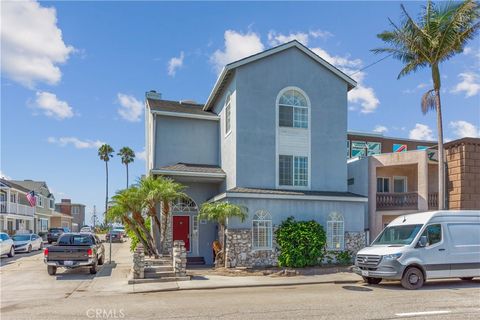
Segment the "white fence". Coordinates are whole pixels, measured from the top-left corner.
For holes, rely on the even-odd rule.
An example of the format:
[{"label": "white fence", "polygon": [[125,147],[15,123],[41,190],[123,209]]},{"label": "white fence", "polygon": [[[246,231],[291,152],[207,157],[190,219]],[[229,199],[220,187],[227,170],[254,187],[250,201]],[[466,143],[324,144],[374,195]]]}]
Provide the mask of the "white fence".
[{"label": "white fence", "polygon": [[12,203],[0,202],[0,212],[4,213],[17,214],[29,216],[34,216],[35,212],[35,208],[27,205],[18,204],[16,203]]}]

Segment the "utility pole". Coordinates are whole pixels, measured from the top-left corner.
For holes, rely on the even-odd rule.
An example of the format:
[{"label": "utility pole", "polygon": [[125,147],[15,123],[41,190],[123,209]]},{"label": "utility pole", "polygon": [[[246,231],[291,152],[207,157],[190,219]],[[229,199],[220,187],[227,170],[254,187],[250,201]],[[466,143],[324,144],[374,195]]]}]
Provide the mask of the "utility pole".
[{"label": "utility pole", "polygon": [[93,227],[94,231],[96,227],[96,218],[97,220],[96,215],[96,207],[94,204],[93,209]]}]

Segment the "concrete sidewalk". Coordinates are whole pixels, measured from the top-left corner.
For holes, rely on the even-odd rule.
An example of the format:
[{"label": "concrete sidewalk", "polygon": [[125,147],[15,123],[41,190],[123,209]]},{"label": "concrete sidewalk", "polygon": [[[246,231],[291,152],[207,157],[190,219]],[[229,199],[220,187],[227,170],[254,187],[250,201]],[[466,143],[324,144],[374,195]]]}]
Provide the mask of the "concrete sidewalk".
[{"label": "concrete sidewalk", "polygon": [[141,293],[186,290],[205,290],[231,288],[264,287],[277,286],[290,286],[314,284],[336,284],[356,283],[362,280],[360,277],[352,273],[343,272],[334,274],[305,276],[282,277],[276,276],[248,276],[236,277],[212,275],[204,276],[195,276],[189,281],[167,282],[136,284],[130,285],[131,288],[130,293]]}]

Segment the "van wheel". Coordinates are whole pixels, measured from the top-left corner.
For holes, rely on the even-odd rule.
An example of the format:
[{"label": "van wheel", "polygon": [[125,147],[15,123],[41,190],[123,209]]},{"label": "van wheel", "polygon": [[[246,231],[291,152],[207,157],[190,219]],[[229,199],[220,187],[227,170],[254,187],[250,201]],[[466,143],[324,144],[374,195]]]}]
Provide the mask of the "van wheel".
[{"label": "van wheel", "polygon": [[366,283],[371,284],[379,284],[382,280],[382,278],[365,277],[363,277],[363,279]]},{"label": "van wheel", "polygon": [[53,266],[47,266],[47,270],[49,275],[55,275],[57,270],[57,267]]},{"label": "van wheel", "polygon": [[404,288],[411,290],[418,289],[422,287],[425,281],[424,276],[421,270],[415,267],[409,267],[405,272],[401,280],[401,283]]},{"label": "van wheel", "polygon": [[465,281],[469,281],[473,280],[473,277],[461,277],[460,279]]},{"label": "van wheel", "polygon": [[14,246],[12,246],[9,253],[8,252],[8,257],[14,257],[15,255],[15,251]]}]

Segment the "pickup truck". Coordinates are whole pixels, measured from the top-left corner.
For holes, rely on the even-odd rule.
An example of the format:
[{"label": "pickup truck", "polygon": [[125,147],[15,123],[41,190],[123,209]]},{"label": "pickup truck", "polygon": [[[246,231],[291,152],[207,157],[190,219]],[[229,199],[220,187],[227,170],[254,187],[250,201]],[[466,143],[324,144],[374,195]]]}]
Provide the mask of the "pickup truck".
[{"label": "pickup truck", "polygon": [[102,265],[104,262],[105,251],[102,243],[96,235],[88,233],[64,233],[59,237],[57,245],[51,246],[44,250],[44,261],[47,266],[48,275],[56,275],[57,268],[61,267],[71,269],[81,267],[90,267],[90,274],[97,274],[97,265]]}]

